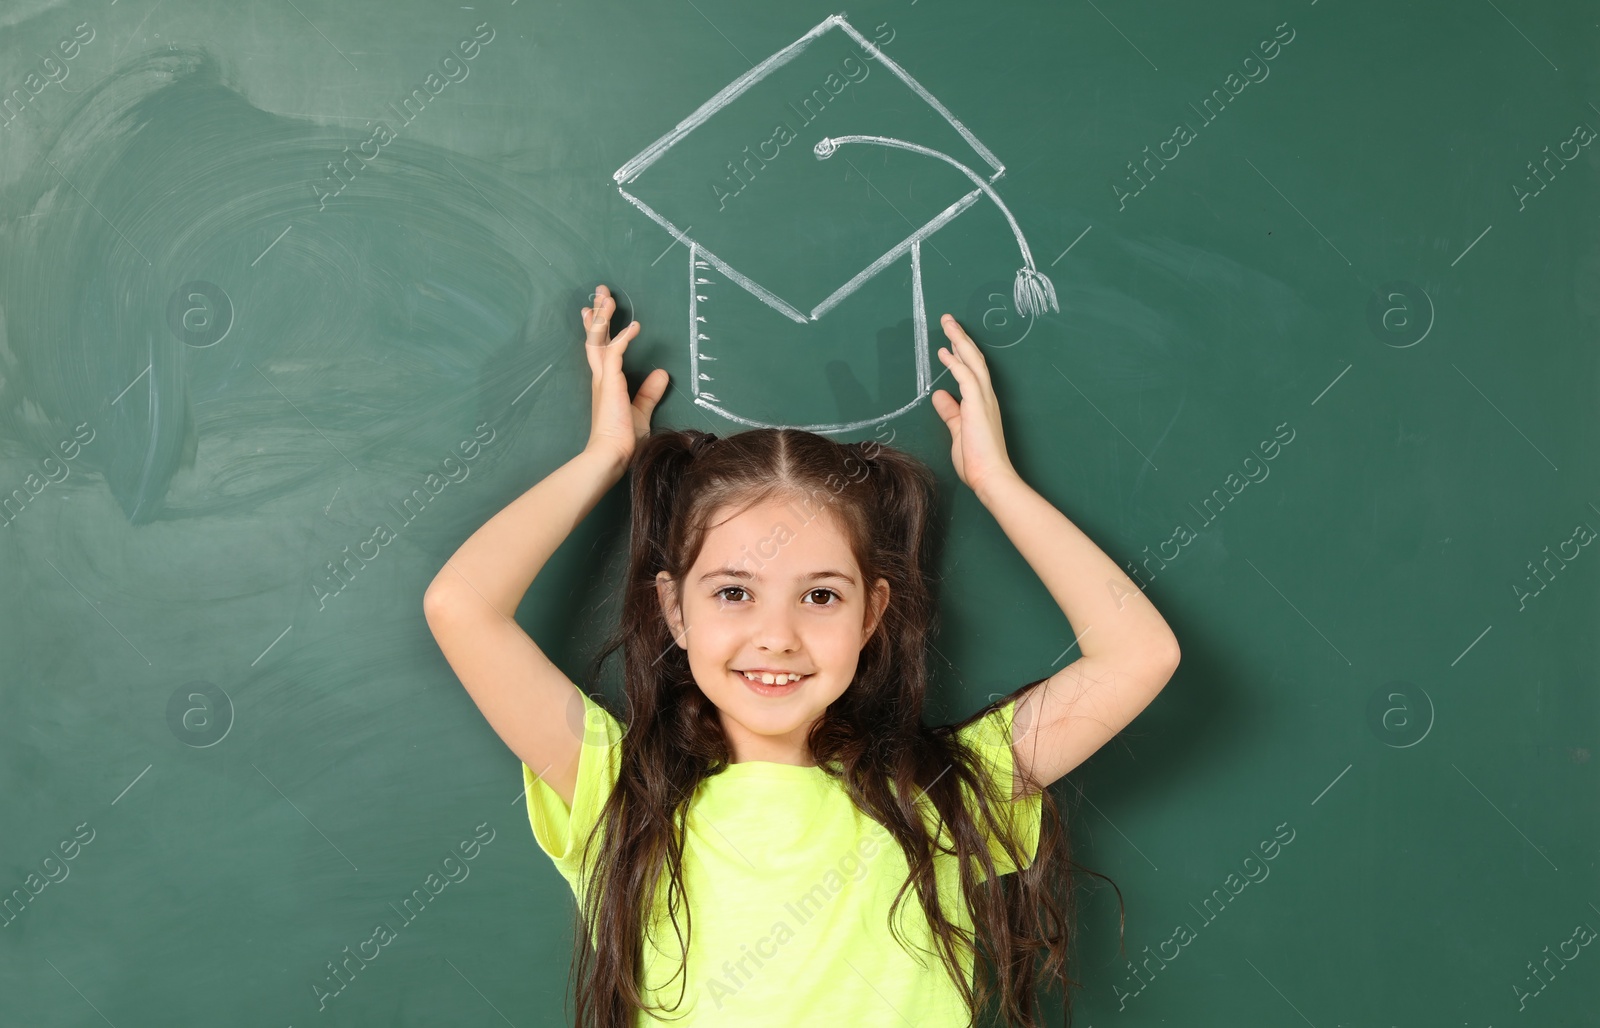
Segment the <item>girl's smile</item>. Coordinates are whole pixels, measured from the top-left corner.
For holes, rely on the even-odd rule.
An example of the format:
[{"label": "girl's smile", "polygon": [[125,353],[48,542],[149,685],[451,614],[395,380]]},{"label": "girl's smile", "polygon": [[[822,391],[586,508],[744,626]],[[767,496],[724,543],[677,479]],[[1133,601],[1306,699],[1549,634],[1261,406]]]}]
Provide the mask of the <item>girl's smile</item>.
[{"label": "girl's smile", "polygon": [[813,676],[809,674],[801,676],[786,674],[773,675],[770,671],[764,674],[750,671],[736,672],[753,691],[762,696],[787,696],[799,690]]}]

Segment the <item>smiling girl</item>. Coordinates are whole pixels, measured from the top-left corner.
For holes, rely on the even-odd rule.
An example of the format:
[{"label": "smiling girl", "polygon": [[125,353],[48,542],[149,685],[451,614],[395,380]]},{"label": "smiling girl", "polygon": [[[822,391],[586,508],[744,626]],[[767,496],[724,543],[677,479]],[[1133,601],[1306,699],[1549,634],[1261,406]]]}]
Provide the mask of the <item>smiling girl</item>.
[{"label": "smiling girl", "polygon": [[[996,993],[1005,1023],[1038,1026],[1037,979],[1065,984],[1073,917],[1070,858],[1049,786],[1100,748],[1150,703],[1178,666],[1178,643],[1150,601],[1096,545],[1019,477],[1006,454],[997,403],[983,354],[948,314],[941,323],[952,348],[938,350],[962,397],[936,389],[931,402],[951,433],[953,469],[993,515],[1068,618],[1083,655],[1048,678],[1021,686],[955,726],[923,724],[934,616],[929,527],[936,479],[916,457],[872,443],[842,444],[800,429],[759,429],[721,438],[694,430],[650,432],[650,417],[668,383],[661,368],[647,376],[630,403],[622,363],[638,322],[609,338],[614,302],[603,285],[582,315],[592,376],[592,423],[587,447],[475,531],[427,588],[424,613],[445,657],[497,734],[520,759],[533,835],[578,897],[581,932],[575,933],[576,1025],[615,1028],[670,1021],[685,1025],[968,1026]],[[526,590],[560,544],[623,474],[631,474],[631,537],[619,630],[594,664],[620,649],[625,702],[619,712],[579,690],[512,619]]]}]

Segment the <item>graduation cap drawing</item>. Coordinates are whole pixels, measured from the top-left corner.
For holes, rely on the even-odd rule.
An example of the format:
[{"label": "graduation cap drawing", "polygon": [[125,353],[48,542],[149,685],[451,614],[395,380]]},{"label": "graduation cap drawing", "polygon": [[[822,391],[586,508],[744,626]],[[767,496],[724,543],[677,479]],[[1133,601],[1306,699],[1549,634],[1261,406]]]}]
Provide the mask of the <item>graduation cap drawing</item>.
[{"label": "graduation cap drawing", "polygon": [[[621,195],[688,249],[690,377],[695,404],[752,428],[784,425],[819,381],[808,379],[830,351],[831,384],[838,385],[837,365],[859,360],[861,326],[882,318],[882,305],[904,304],[906,279],[910,287],[909,337],[891,358],[878,354],[878,396],[853,405],[853,415],[794,426],[826,435],[889,421],[922,401],[932,390],[923,287],[923,244],[962,213],[987,198],[1004,217],[1022,259],[1011,289],[1014,310],[1027,319],[1059,307],[1052,282],[1037,269],[1022,230],[992,185],[1006,170],[997,157],[930,92],[841,16],[834,14],[733,81],[613,173]],[[760,308],[760,319],[734,314]],[[846,379],[869,372],[852,366]],[[817,324],[831,315],[828,333]]]}]

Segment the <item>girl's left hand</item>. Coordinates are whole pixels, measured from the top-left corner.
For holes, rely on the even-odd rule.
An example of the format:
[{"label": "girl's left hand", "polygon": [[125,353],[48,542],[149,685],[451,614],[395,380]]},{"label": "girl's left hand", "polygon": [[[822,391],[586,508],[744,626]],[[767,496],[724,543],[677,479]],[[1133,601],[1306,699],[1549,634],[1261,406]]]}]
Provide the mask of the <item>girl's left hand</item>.
[{"label": "girl's left hand", "polygon": [[935,390],[931,397],[933,406],[952,433],[952,462],[959,478],[976,492],[981,493],[986,486],[1000,477],[1016,474],[1006,452],[998,405],[984,355],[951,315],[945,313],[940,321],[952,349],[939,348],[939,356],[959,385],[962,396],[959,403],[944,389]]}]

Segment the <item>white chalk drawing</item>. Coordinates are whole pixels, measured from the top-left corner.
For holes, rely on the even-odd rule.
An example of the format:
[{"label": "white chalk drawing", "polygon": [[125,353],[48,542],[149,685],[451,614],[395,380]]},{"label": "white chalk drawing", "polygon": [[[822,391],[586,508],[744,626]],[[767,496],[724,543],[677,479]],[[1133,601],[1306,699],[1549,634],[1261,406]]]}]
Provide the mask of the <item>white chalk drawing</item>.
[{"label": "white chalk drawing", "polygon": [[[1037,269],[1022,230],[991,184],[1004,175],[1004,166],[984,144],[920,83],[839,15],[832,15],[728,84],[677,125],[613,173],[621,196],[686,246],[689,254],[689,331],[690,377],[695,403],[733,422],[751,427],[785,427],[741,416],[703,384],[716,380],[700,366],[716,357],[702,351],[709,339],[699,305],[707,296],[699,290],[716,283],[704,276],[713,269],[775,311],[803,326],[817,321],[872,278],[909,253],[912,266],[912,298],[917,392],[910,402],[878,416],[850,422],[790,426],[822,434],[846,432],[891,420],[918,405],[932,390],[921,266],[921,243],[985,196],[995,204],[1010,226],[1024,263],[1016,275],[1012,299],[1017,313],[1031,320],[1047,310],[1059,311],[1055,289],[1049,278]],[[690,133],[766,77],[794,59],[823,34],[834,29],[843,32],[871,59],[890,72],[946,121],[990,169],[987,177],[944,152],[903,140],[879,135],[844,135],[825,137],[812,147],[818,161],[830,159],[843,145],[886,147],[936,159],[956,169],[974,183],[975,187],[856,273],[808,313],[730,265],[629,190],[628,185]]]}]

